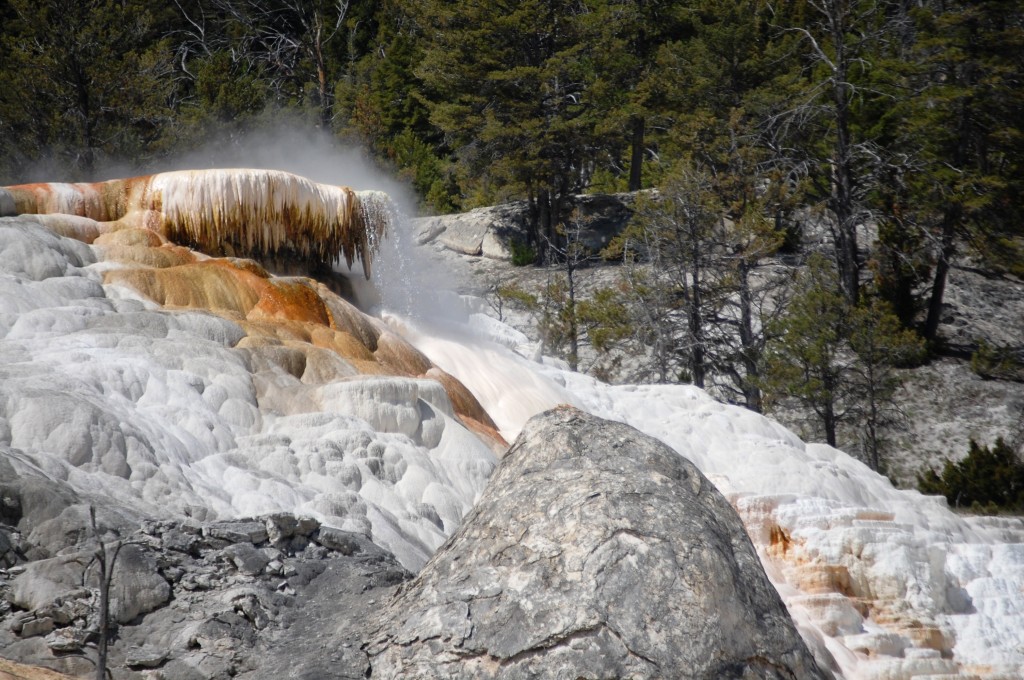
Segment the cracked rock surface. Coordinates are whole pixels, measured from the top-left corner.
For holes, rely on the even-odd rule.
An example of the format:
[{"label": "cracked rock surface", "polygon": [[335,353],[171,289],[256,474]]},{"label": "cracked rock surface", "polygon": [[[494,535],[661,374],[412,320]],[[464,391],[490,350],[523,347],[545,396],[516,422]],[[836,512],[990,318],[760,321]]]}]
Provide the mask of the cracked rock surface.
[{"label": "cracked rock surface", "polygon": [[736,513],[696,467],[664,445],[627,426],[602,420],[567,407],[532,418],[504,459],[478,503],[462,525],[415,579],[402,586],[366,647],[374,678],[801,678],[824,678],[762,568]]},{"label": "cracked rock surface", "polygon": [[[256,518],[201,524],[171,520],[146,520],[137,528],[126,524],[103,535],[107,545],[124,540],[112,573],[109,666],[111,680],[261,680],[274,677],[303,679],[367,677],[368,659],[362,648],[367,623],[396,585],[410,576],[391,554],[373,544],[367,537],[323,525],[311,518],[279,513]],[[97,582],[91,559],[97,549],[96,537],[70,544],[33,544],[24,533],[36,523],[33,516],[1,516],[0,533],[9,558],[0,569],[0,656],[78,677],[93,677],[99,631]],[[58,537],[76,536],[81,512],[64,513]],[[6,487],[6,497],[21,501],[25,487],[13,482]],[[23,677],[57,678],[38,668]],[[105,507],[97,514],[112,520],[120,516]],[[0,659],[0,679],[8,677]]]}]

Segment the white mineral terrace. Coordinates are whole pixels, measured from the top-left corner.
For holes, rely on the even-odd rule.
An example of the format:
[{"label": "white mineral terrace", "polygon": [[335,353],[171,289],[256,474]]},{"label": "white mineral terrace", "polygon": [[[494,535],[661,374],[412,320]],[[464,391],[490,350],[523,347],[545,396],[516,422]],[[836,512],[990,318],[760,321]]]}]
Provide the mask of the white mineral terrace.
[{"label": "white mineral terrace", "polygon": [[[288,372],[283,361],[258,363],[238,345],[246,333],[275,324],[271,312],[257,320],[184,308],[164,309],[113,273],[127,266],[104,258],[111,249],[60,236],[36,219],[0,218],[0,452],[20,473],[64,481],[89,498],[108,496],[146,513],[213,519],[282,511],[311,515],[333,526],[365,532],[414,570],[451,534],[483,488],[497,460],[490,446],[463,425],[445,388],[431,378],[357,374],[342,368]],[[565,401],[654,435],[697,464],[737,508],[771,578],[819,659],[831,657],[842,677],[887,680],[928,677],[1024,678],[1024,532],[1018,519],[968,519],[950,512],[941,500],[895,489],[887,480],[837,449],[804,442],[771,419],[718,402],[690,386],[613,386],[530,359],[525,338],[489,318],[470,314],[460,341],[410,319],[384,316],[393,329],[472,391],[508,439],[535,413]],[[189,222],[167,206],[192,202],[216,225],[224,200],[168,173],[148,182],[163,193],[165,219]],[[291,196],[271,205],[307,210],[311,189],[300,182]],[[333,216],[351,208],[349,193],[332,193],[318,199]],[[219,190],[254,194],[244,175],[232,175]],[[74,194],[58,189],[62,207],[76,205]],[[280,353],[296,344],[285,338]],[[266,215],[287,212],[275,206]]]}]

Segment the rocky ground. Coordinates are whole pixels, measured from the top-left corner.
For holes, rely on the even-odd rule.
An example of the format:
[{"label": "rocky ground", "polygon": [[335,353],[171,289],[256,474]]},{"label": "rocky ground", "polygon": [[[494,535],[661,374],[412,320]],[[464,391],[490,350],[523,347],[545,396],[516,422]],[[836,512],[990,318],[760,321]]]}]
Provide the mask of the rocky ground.
[{"label": "rocky ground", "polygon": [[[123,542],[117,555],[111,590],[112,635],[109,662],[112,677],[187,680],[203,678],[262,678],[278,676],[297,678],[366,678],[368,663],[360,627],[369,613],[390,597],[394,585],[412,576],[387,553],[361,535],[321,526],[314,520],[281,514],[262,518],[201,525],[170,521],[144,521],[138,529],[122,526],[116,539],[108,526],[105,542],[108,556]],[[0,526],[0,539],[8,542],[7,568],[0,571],[0,612],[0,648],[8,659],[42,665],[79,678],[94,673],[99,626],[98,613],[99,584],[93,557],[99,544],[94,538],[63,546],[33,546],[16,526]],[[26,555],[40,555],[57,548],[53,557],[31,560]]]},{"label": "rocky ground", "polygon": [[613,677],[824,678],[764,571],[735,511],[698,469],[663,444],[628,427],[564,408],[535,417],[506,457],[477,508],[415,579],[389,554],[362,536],[288,514],[214,523],[144,520],[137,525],[111,501],[94,513],[69,492],[56,494],[65,507],[54,517],[36,502],[46,492],[20,480],[3,484],[0,532],[0,646],[6,659],[42,667],[29,672],[46,679],[45,668],[76,677],[92,677],[99,638],[96,550],[104,550],[115,566],[110,590],[110,671],[113,679],[183,680],[286,677],[292,678]]}]

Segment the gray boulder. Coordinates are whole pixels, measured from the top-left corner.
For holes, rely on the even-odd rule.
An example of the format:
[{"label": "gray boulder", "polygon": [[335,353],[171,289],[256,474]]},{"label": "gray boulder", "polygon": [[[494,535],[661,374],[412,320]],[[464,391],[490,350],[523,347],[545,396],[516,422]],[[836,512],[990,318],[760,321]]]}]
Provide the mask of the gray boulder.
[{"label": "gray boulder", "polygon": [[80,502],[79,496],[65,484],[43,478],[31,477],[20,477],[6,460],[0,459],[0,518],[0,522],[14,526],[27,534],[45,521],[58,517],[67,507]]},{"label": "gray boulder", "polygon": [[20,559],[18,553],[17,544],[16,540],[12,540],[11,531],[0,525],[0,569],[5,569],[15,565]]},{"label": "gray boulder", "polygon": [[215,539],[219,539],[228,543],[237,543],[246,542],[254,544],[260,544],[268,539],[267,525],[262,521],[258,520],[233,520],[205,525],[202,529],[204,537]]},{"label": "gray boulder", "polygon": [[[157,563],[151,554],[138,545],[126,544],[118,553],[114,568],[110,594],[111,618],[119,623],[125,623],[165,605],[170,599],[170,586],[157,570]],[[83,584],[97,586],[97,574],[92,552],[78,552],[32,562],[13,580],[10,601],[17,607],[30,611],[45,607],[59,598],[71,597]],[[108,549],[108,555],[112,555],[114,550]]]},{"label": "gray boulder", "polygon": [[532,418],[505,458],[476,506],[458,531],[388,606],[368,646],[373,678],[812,678],[825,678],[798,633],[781,600],[767,578],[735,511],[696,467],[663,444],[627,426],[605,421],[566,407]]},{"label": "gray boulder", "polygon": [[50,603],[82,586],[85,567],[91,557],[85,553],[74,553],[28,563],[20,574],[13,580],[9,597],[12,604],[21,609],[34,610]]},{"label": "gray boulder", "polygon": [[528,214],[526,202],[516,202],[495,206],[475,209],[465,213],[416,219],[417,240],[420,244],[437,240],[447,249],[468,255],[477,256],[483,255],[497,259],[508,259],[510,255],[502,244],[506,244],[511,240],[525,241],[527,233]]},{"label": "gray boulder", "polygon": [[[530,210],[526,201],[519,201],[476,209],[463,213],[420,218],[413,220],[417,244],[436,242],[449,250],[467,255],[509,260],[512,254],[511,243],[516,242],[526,244],[529,239]],[[595,253],[606,247],[613,238],[624,230],[632,216],[636,194],[618,194],[579,195],[566,198],[566,213],[572,212],[570,228],[578,229],[577,238],[588,250]]]},{"label": "gray boulder", "polygon": [[111,616],[119,623],[127,623],[139,616],[155,610],[167,604],[171,596],[171,590],[169,584],[159,572],[155,558],[149,551],[138,545],[127,544],[120,551],[114,567],[111,591]]}]

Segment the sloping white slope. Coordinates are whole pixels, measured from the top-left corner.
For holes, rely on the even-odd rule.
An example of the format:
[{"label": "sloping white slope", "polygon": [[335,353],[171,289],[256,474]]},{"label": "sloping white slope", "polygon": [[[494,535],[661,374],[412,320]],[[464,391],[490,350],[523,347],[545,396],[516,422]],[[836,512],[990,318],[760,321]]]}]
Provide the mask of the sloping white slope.
[{"label": "sloping white slope", "polygon": [[568,401],[597,415],[624,422],[658,438],[695,463],[730,498],[743,519],[767,570],[812,646],[827,648],[843,677],[885,680],[920,677],[1024,678],[1024,525],[1018,520],[970,519],[950,512],[942,499],[895,489],[888,480],[839,450],[820,444],[807,444],[776,422],[742,408],[724,405],[693,386],[610,386],[578,374],[530,361],[511,350],[518,340],[509,332],[494,333],[494,320],[471,316],[466,335],[478,338],[467,345],[403,322],[409,339],[435,362],[471,388],[510,438],[515,435],[530,412]]},{"label": "sloping white slope", "polygon": [[[483,486],[496,461],[488,448],[453,420],[446,396],[434,381],[374,377],[310,386],[275,368],[256,369],[247,352],[233,347],[243,331],[235,324],[210,314],[158,310],[126,290],[100,284],[102,264],[89,246],[53,235],[37,223],[0,218],[0,454],[20,473],[62,480],[85,494],[103,494],[147,513],[215,519],[283,510],[313,515],[328,524],[367,532],[414,570],[450,534]],[[829,649],[844,677],[894,680],[913,677],[1024,678],[1024,530],[1013,520],[973,520],[953,515],[939,501],[892,488],[888,481],[834,448],[804,443],[772,420],[716,402],[701,391],[687,386],[611,386],[525,358],[510,349],[526,339],[479,315],[469,322],[486,340],[468,341],[416,328],[413,322],[396,323],[420,349],[472,389],[509,439],[533,413],[566,402],[633,425],[665,441],[693,461],[730,497],[743,518],[768,572],[813,646]]]},{"label": "sloping white slope", "polygon": [[3,217],[0,221],[0,452],[24,474],[40,474],[66,482],[82,493],[101,494],[152,515],[187,515],[204,520],[286,511],[315,516],[328,525],[368,533],[412,570],[420,567],[469,510],[497,462],[491,450],[455,420],[447,395],[437,381],[364,376],[310,387],[277,367],[256,370],[247,351],[232,347],[245,334],[235,323],[207,313],[164,311],[138,299],[129,291],[101,284],[99,271],[110,263],[97,263],[92,247],[57,236],[33,222]]}]

